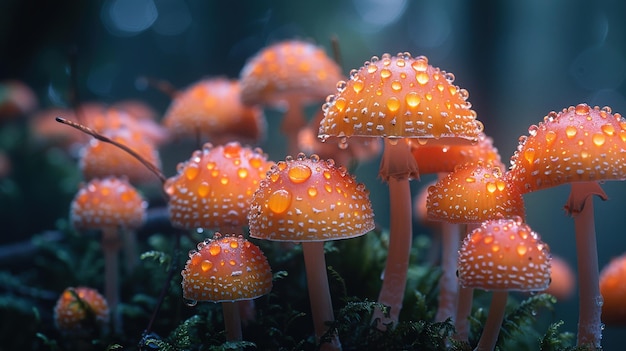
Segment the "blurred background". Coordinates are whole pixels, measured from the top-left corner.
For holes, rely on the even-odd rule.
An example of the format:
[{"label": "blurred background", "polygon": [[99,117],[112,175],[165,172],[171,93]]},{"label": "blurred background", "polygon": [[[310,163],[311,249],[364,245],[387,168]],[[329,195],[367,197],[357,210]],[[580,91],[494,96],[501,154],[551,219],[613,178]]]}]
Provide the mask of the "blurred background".
[{"label": "blurred background", "polygon": [[[236,78],[248,59],[266,45],[282,39],[300,38],[314,41],[332,55],[332,38],[337,38],[342,68],[346,74],[373,56],[404,51],[429,57],[430,63],[456,75],[455,83],[471,92],[469,99],[506,164],[516,148],[518,138],[549,112],[580,103],[612,107],[614,112],[626,113],[626,25],[623,19],[626,3],[618,1],[458,1],[361,0],[339,1],[209,1],[157,0],[55,1],[5,0],[0,3],[0,81],[20,80],[35,92],[39,110],[55,106],[71,107],[73,95],[81,101],[114,102],[133,98],[147,102],[162,115],[172,100],[165,93],[141,83],[140,76],[166,81],[180,89],[204,77],[217,76]],[[79,178],[66,167],[71,162],[52,151],[42,154],[36,149],[20,146],[27,134],[18,120],[0,125],[0,151],[4,151],[13,167],[0,184],[0,242],[5,246],[28,239],[34,234],[53,229],[59,218],[65,218]],[[575,267],[574,223],[562,210],[570,188],[564,186],[526,195],[527,221],[557,253]],[[597,230],[600,267],[626,250],[625,229],[626,185],[618,181],[603,184],[610,201],[596,201]],[[376,177],[377,159],[355,168],[356,177],[370,188],[378,224],[387,227],[387,187]],[[280,115],[267,110],[268,136],[260,145],[275,161],[285,157],[284,145],[276,135]],[[557,305],[554,318],[565,320],[564,330],[576,331],[577,295]],[[168,151],[163,154],[163,171],[168,176],[175,173],[175,164],[189,157],[187,152]],[[615,349],[623,329],[607,326],[604,336],[605,349]],[[427,176],[413,184],[414,195],[431,178]],[[38,166],[46,164],[45,172],[38,172]],[[320,107],[312,106],[309,112],[314,113]]]}]

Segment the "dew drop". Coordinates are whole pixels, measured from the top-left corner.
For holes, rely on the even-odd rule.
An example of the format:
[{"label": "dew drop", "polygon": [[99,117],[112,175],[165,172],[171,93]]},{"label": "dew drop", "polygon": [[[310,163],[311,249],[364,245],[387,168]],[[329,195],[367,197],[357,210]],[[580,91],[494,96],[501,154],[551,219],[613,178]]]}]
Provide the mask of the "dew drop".
[{"label": "dew drop", "polygon": [[545,136],[545,141],[546,139],[547,146],[551,146],[554,142],[556,139],[557,134],[553,131],[548,131]]},{"label": "dew drop", "polygon": [[[376,72],[378,69],[379,68],[375,65],[371,64],[367,67],[367,72],[371,74]],[[371,62],[373,63],[376,62],[372,60]]]},{"label": "dew drop", "polygon": [[212,256],[216,256],[216,255],[220,254],[221,250],[221,247],[217,244],[213,244],[209,246],[209,252]]},{"label": "dew drop", "polygon": [[237,249],[239,246],[239,244],[237,240],[232,240],[231,242],[230,240],[229,246],[234,249]]},{"label": "dew drop", "polygon": [[528,129],[528,131],[529,135],[534,137],[536,135],[539,128],[537,125],[533,124]]},{"label": "dew drop", "polygon": [[411,65],[411,66],[415,71],[422,72],[426,71],[428,67],[428,61],[426,57],[420,56],[415,59],[415,60]]},{"label": "dew drop", "polygon": [[524,256],[527,253],[528,249],[525,245],[518,245],[516,250],[518,255],[520,256]]},{"label": "dew drop", "polygon": [[475,183],[476,181],[477,180],[473,177],[466,177],[465,182],[468,183]]},{"label": "dew drop", "polygon": [[382,69],[380,74],[381,78],[386,79],[390,77],[392,73],[389,69],[383,68],[385,69]]},{"label": "dew drop", "polygon": [[289,169],[288,174],[289,179],[294,183],[298,184],[306,181],[311,177],[312,171],[307,165],[299,164],[301,165],[295,165]]},{"label": "dew drop", "polygon": [[602,125],[601,128],[602,132],[608,135],[609,136],[613,136],[615,132],[613,125],[609,124],[604,124],[606,125]]},{"label": "dew drop", "polygon": [[353,88],[354,92],[358,94],[359,93],[363,90],[364,86],[364,83],[362,81],[358,80],[353,83]]},{"label": "dew drop", "polygon": [[420,103],[421,99],[417,93],[415,92],[409,92],[405,97],[406,102],[409,107],[413,108],[417,107]]},{"label": "dew drop", "polygon": [[335,106],[339,112],[343,112],[347,104],[345,99],[343,98],[338,98],[335,102]]},{"label": "dew drop", "polygon": [[347,83],[345,81],[341,80],[336,84],[336,88],[339,93],[340,91],[340,93],[344,91],[347,85]]},{"label": "dew drop", "polygon": [[213,267],[213,263],[211,261],[207,260],[203,260],[201,263],[201,269],[203,272],[207,272],[208,271]]},{"label": "dew drop", "polygon": [[577,132],[576,127],[572,126],[567,126],[565,130],[566,136],[571,139],[572,138],[576,136]]},{"label": "dew drop", "polygon": [[396,97],[392,97],[388,99],[386,104],[388,109],[390,112],[394,112],[398,111],[400,107],[400,103],[398,99]]},{"label": "dew drop", "polygon": [[534,161],[536,152],[534,148],[529,148],[524,151],[524,157],[528,163],[532,164]]},{"label": "dew drop", "polygon": [[429,79],[429,77],[427,73],[425,72],[420,72],[416,74],[416,78],[417,82],[421,85],[424,85],[428,83]]},{"label": "dew drop", "polygon": [[284,189],[280,189],[271,194],[267,202],[267,206],[273,213],[278,214],[282,214],[290,207],[292,199],[292,195],[289,191]]},{"label": "dew drop", "polygon": [[184,299],[184,302],[187,306],[192,307],[196,306],[198,302],[197,301],[197,300],[188,299]]},{"label": "dew drop", "polygon": [[316,187],[312,186],[310,187],[309,187],[307,192],[309,196],[314,197],[316,196],[318,192]]},{"label": "dew drop", "polygon": [[249,172],[248,171],[246,168],[239,168],[237,172],[239,178],[244,179],[247,177]]},{"label": "dew drop", "polygon": [[492,182],[488,182],[486,185],[486,188],[489,193],[494,193],[497,189],[497,188],[496,184]]},{"label": "dew drop", "polygon": [[592,141],[594,145],[599,147],[603,145],[605,143],[606,139],[605,135],[601,133],[595,133],[592,137]]},{"label": "dew drop", "polygon": [[589,114],[590,109],[588,105],[584,104],[578,104],[575,108],[575,113],[578,115],[585,115]]},{"label": "dew drop", "polygon": [[241,150],[241,146],[237,143],[229,143],[224,146],[223,153],[226,158],[234,158],[239,157],[239,154]]},{"label": "dew drop", "polygon": [[199,167],[194,163],[190,163],[185,169],[184,173],[186,178],[191,181],[192,180],[193,180],[198,176],[199,172]]},{"label": "dew drop", "polygon": [[206,181],[205,183],[204,181],[200,183],[197,189],[197,192],[200,197],[207,197],[210,192],[210,186]]},{"label": "dew drop", "polygon": [[594,298],[594,299],[596,306],[601,307],[603,306],[604,301],[602,295],[599,295]]},{"label": "dew drop", "polygon": [[391,85],[391,88],[395,91],[400,91],[402,88],[402,83],[401,85],[400,81],[394,80]]}]

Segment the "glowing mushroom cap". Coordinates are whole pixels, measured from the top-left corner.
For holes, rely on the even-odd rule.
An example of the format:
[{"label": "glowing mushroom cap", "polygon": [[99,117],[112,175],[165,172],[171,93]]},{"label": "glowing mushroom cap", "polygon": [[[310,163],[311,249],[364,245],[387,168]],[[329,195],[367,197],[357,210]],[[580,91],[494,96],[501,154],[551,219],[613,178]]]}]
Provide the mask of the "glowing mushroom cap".
[{"label": "glowing mushroom cap", "polygon": [[95,289],[87,287],[69,287],[64,290],[57,301],[54,310],[54,319],[55,325],[59,331],[69,334],[77,334],[90,333],[95,326],[104,326],[109,321],[110,315],[108,304],[104,297]]},{"label": "glowing mushroom cap", "polygon": [[572,297],[576,289],[576,275],[571,265],[563,258],[552,254],[551,257],[551,281],[549,287],[543,292],[553,295],[560,301],[566,300]]},{"label": "glowing mushroom cap", "polygon": [[178,165],[176,175],[168,179],[164,185],[164,190],[169,196],[169,212],[172,225],[182,229],[236,227],[241,227],[247,224],[247,217],[252,196],[274,162],[267,160],[267,155],[259,148],[252,148],[244,146],[237,142],[231,142],[223,145],[214,146],[207,142],[201,150],[195,151],[189,160]]},{"label": "glowing mushroom cap", "polygon": [[624,297],[626,296],[626,254],[614,258],[600,271],[600,292],[603,298],[602,311],[601,318],[603,323],[607,325],[626,325],[626,302]]},{"label": "glowing mushroom cap", "polygon": [[551,112],[537,125],[532,125],[529,129],[529,135],[520,137],[520,144],[511,159],[510,176],[524,193],[571,182],[626,179],[626,120],[618,113],[613,114],[610,108],[589,107],[586,103],[564,109],[559,113]]},{"label": "glowing mushroom cap", "polygon": [[87,183],[82,185],[72,201],[70,213],[70,219],[73,226],[78,230],[89,229],[101,229],[105,227],[120,227],[133,230],[142,226],[145,220],[147,203],[133,186],[125,178],[107,177],[102,179],[93,179]]},{"label": "glowing mushroom cap", "polygon": [[190,251],[189,258],[182,273],[182,282],[183,298],[193,301],[207,301],[218,302],[254,299],[270,292],[272,287],[272,274],[270,266],[263,252],[255,245],[241,236],[223,236],[219,233],[215,233],[213,239],[208,239],[198,244],[197,250]]},{"label": "glowing mushroom cap", "polygon": [[492,138],[483,133],[479,133],[477,142],[473,144],[461,145],[450,145],[431,143],[427,143],[423,145],[419,143],[411,143],[411,147],[412,153],[419,167],[420,174],[433,174],[443,172],[450,172],[454,171],[455,167],[464,163],[481,161],[485,163],[490,163],[504,171],[506,170],[506,166],[502,163],[500,155],[497,149],[493,144]]},{"label": "glowing mushroom cap", "polygon": [[494,219],[499,216],[508,217],[516,216],[525,218],[525,208],[522,193],[504,177],[501,168],[488,163],[476,162],[478,163],[467,163],[457,166],[455,170],[437,181],[436,185],[428,187],[427,208],[427,215],[430,220],[438,220],[453,223],[479,223],[488,219]]},{"label": "glowing mushroom cap", "polygon": [[519,218],[509,218],[507,219],[496,219],[485,221],[465,238],[459,251],[457,275],[461,286],[486,290],[533,291],[545,290],[548,286],[550,281],[550,255],[548,245],[541,241],[541,237]]},{"label": "glowing mushroom cap", "polygon": [[240,85],[238,81],[219,77],[204,79],[191,85],[175,97],[164,116],[163,123],[167,129],[171,131],[173,137],[180,138],[190,138],[194,140],[199,136],[205,141],[209,141],[215,144],[223,144],[230,141],[239,141],[243,143],[256,143],[265,137],[266,122],[262,109],[257,106],[246,106],[242,104]]},{"label": "glowing mushroom cap", "polygon": [[354,176],[348,173],[344,167],[335,165],[333,160],[321,161],[317,155],[311,155],[309,159],[302,153],[295,158],[289,157],[273,166],[253,196],[249,217],[250,237],[278,241],[290,241],[294,242],[335,240],[360,236],[374,229],[373,212],[369,198],[369,192],[362,183],[357,183]]},{"label": "glowing mushroom cap", "polygon": [[295,100],[305,104],[322,100],[334,89],[337,82],[342,79],[341,69],[331,58],[327,56],[324,50],[312,43],[300,40],[288,40],[275,43],[263,49],[249,60],[243,68],[240,74],[241,92],[242,101],[247,105],[259,105],[280,106]]},{"label": "glowing mushroom cap", "polygon": [[468,92],[453,84],[454,76],[429,64],[425,56],[413,57],[408,53],[400,53],[395,56],[384,54],[380,59],[374,56],[358,70],[353,70],[347,82],[342,81],[337,84],[337,93],[328,97],[323,109],[325,117],[320,124],[319,136],[323,139],[333,136],[338,137],[362,136],[379,137],[401,137],[420,138],[424,140],[446,138],[445,143],[468,143],[476,141],[483,128],[482,124],[476,120],[476,114],[467,100]]},{"label": "glowing mushroom cap", "polygon": [[[126,176],[131,183],[147,183],[157,181],[157,177],[138,160],[130,154],[114,145],[92,138],[88,144],[83,147],[80,152],[79,166],[84,178],[87,180],[109,176]],[[146,160],[158,168],[161,166],[161,160],[156,144],[145,138],[141,131],[124,128],[117,129],[107,130],[104,134],[111,139],[116,141],[128,147],[140,155]]]}]

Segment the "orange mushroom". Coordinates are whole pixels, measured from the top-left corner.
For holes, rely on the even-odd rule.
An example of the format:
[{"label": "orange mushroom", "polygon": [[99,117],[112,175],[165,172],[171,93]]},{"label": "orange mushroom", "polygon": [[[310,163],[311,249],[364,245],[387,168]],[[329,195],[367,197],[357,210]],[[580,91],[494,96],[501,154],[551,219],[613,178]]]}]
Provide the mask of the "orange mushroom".
[{"label": "orange mushroom", "polygon": [[31,87],[22,81],[9,79],[9,80],[0,81],[0,122],[12,120],[19,116],[26,116],[37,108],[38,102],[37,97]]},{"label": "orange mushroom", "polygon": [[78,230],[98,230],[102,232],[101,242],[105,260],[105,295],[113,315],[113,322],[116,332],[121,331],[121,320],[117,310],[119,298],[119,287],[118,256],[121,246],[122,239],[119,235],[134,235],[133,231],[142,226],[145,220],[147,203],[137,191],[125,178],[108,177],[101,179],[93,179],[89,182],[81,186],[71,203],[70,220],[74,228]]},{"label": "orange mushroom", "polygon": [[[576,276],[571,264],[562,257],[558,256],[553,253],[551,260],[551,281],[549,286],[544,292],[552,295],[558,299],[556,300],[563,301],[569,299],[573,296],[576,288]],[[602,291],[602,282],[601,284],[601,293]]]},{"label": "orange mushroom", "polygon": [[550,255],[548,246],[541,240],[540,236],[519,218],[486,220],[466,237],[459,252],[458,269],[458,277],[461,287],[475,288],[493,291],[488,317],[478,344],[475,350],[494,350],[503,319],[509,291],[540,291],[546,289],[550,281]]},{"label": "orange mushroom", "polygon": [[511,168],[508,174],[523,193],[570,183],[571,189],[565,209],[574,218],[577,256],[578,261],[579,315],[577,345],[587,345],[597,348],[601,347],[601,303],[602,297],[599,290],[599,272],[593,203],[593,195],[597,195],[604,200],[608,199],[598,183],[605,180],[626,180],[626,120],[618,113],[613,113],[609,107],[600,108],[581,103],[558,112],[551,112],[537,125],[529,126],[529,136],[522,136],[518,147],[511,159]]},{"label": "orange mushroom", "polygon": [[[254,194],[249,215],[250,237],[274,241],[301,242],[305,261],[306,273],[315,332],[318,342],[328,328],[325,323],[334,319],[324,256],[324,241],[351,238],[360,236],[374,229],[373,212],[369,198],[369,191],[341,166],[336,166],[332,160],[324,161],[314,154],[308,158],[301,152],[295,159],[289,156],[272,167],[258,189]],[[331,343],[321,344],[322,349],[340,349],[340,343],[336,335]]]},{"label": "orange mushroom", "polygon": [[84,336],[89,335],[95,332],[104,330],[110,319],[110,312],[108,304],[105,298],[95,289],[88,287],[80,286],[66,288],[59,297],[54,308],[54,322],[57,329],[64,334],[74,336]]},{"label": "orange mushroom", "polygon": [[389,250],[379,302],[390,307],[390,317],[386,318],[378,309],[373,317],[380,320],[379,329],[390,323],[397,323],[405,290],[412,236],[411,199],[409,180],[419,177],[417,162],[411,153],[409,138],[416,138],[420,143],[469,144],[476,141],[483,127],[475,118],[476,114],[467,100],[468,92],[452,84],[455,76],[430,65],[425,56],[413,57],[408,53],[401,53],[394,56],[385,53],[380,59],[374,56],[359,69],[351,71],[349,81],[337,83],[337,93],[328,97],[327,101],[323,106],[325,117],[320,123],[319,137],[325,140],[330,137],[338,137],[342,143],[346,143],[348,137],[385,137],[379,176],[389,184],[390,200],[390,235]]},{"label": "orange mushroom", "polygon": [[224,145],[215,146],[209,143],[205,144],[202,149],[194,152],[189,160],[178,165],[177,174],[167,180],[164,185],[164,190],[169,197],[168,208],[172,225],[177,228],[184,229],[194,229],[198,228],[215,229],[225,232],[240,232],[247,223],[247,218],[252,197],[274,162],[267,160],[267,155],[259,148],[252,148],[244,146],[237,142],[230,142]]},{"label": "orange mushroom", "polygon": [[608,264],[601,269],[600,276],[600,291],[603,297],[602,312],[602,322],[607,325],[616,326],[622,326],[626,325],[626,307],[624,298],[626,295],[626,253],[619,256],[612,258]]},{"label": "orange mushroom", "polygon": [[335,89],[336,83],[342,79],[341,69],[325,52],[322,48],[312,43],[300,40],[288,40],[275,43],[266,47],[251,58],[246,64],[241,71],[239,80],[241,85],[241,99],[245,105],[261,105],[285,110],[281,126],[281,131],[287,138],[287,155],[294,155],[298,153],[297,144],[297,132],[305,126],[307,119],[304,115],[303,109],[306,105],[322,101]]},{"label": "orange mushroom", "polygon": [[202,143],[207,142],[214,144],[224,144],[231,141],[237,141],[244,143],[256,144],[264,138],[266,130],[266,121],[262,110],[257,105],[247,106],[242,104],[240,96],[241,89],[238,81],[220,77],[203,79],[191,85],[177,95],[172,101],[165,114],[163,121],[164,126],[169,130],[174,138],[196,140]]},{"label": "orange mushroom", "polygon": [[255,245],[241,236],[223,236],[217,231],[212,239],[208,239],[198,244],[197,249],[192,251],[181,274],[183,295],[190,305],[194,305],[198,301],[220,302],[222,305],[226,332],[229,341],[242,340],[242,333],[237,301],[250,300],[269,293],[272,288],[272,274],[270,266],[263,252]]}]

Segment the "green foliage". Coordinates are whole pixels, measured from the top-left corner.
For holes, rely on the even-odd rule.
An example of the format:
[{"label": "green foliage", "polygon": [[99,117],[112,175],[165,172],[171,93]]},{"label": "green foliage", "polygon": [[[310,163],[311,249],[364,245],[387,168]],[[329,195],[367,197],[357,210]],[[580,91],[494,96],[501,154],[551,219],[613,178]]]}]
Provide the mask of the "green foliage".
[{"label": "green foliage", "polygon": [[549,326],[546,332],[540,341],[540,351],[548,351],[569,350],[573,349],[571,346],[574,339],[574,334],[569,332],[559,332],[559,328],[565,323],[561,320],[553,323]]}]

